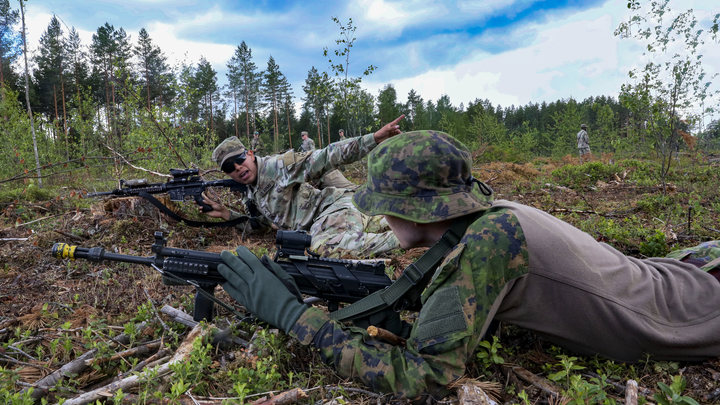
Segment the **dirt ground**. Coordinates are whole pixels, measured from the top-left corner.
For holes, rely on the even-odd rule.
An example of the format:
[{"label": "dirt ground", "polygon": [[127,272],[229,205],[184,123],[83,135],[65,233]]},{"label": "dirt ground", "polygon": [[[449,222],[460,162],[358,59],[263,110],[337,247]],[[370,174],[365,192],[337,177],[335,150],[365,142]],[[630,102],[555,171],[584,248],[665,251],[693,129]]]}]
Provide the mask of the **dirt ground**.
[{"label": "dirt ground", "polygon": [[[55,333],[48,330],[66,322],[65,329],[86,327],[92,320],[103,319],[109,325],[121,325],[134,317],[136,308],[151,299],[157,309],[165,304],[177,306],[187,304],[193,288],[166,286],[161,281],[161,276],[148,267],[77,261],[70,264],[51,256],[53,243],[61,242],[88,247],[100,246],[117,253],[149,257],[154,231],[163,231],[168,238],[168,246],[217,252],[242,244],[254,251],[264,249],[273,252],[275,233],[246,234],[234,228],[192,228],[162,217],[155,208],[138,200],[131,202],[95,202],[88,208],[74,208],[74,199],[80,199],[83,193],[68,189],[57,199],[27,203],[17,202],[0,206],[0,344],[14,337],[17,330],[27,331],[41,339],[49,339]],[[474,176],[485,181],[494,189],[497,198],[513,200],[545,210],[573,223],[593,215],[621,218],[629,213],[637,213],[636,200],[657,190],[622,181],[598,184],[591,190],[577,191],[549,183],[537,186],[538,179],[547,178],[550,171],[564,163],[525,164],[495,163],[479,165],[474,168]],[[668,383],[667,373],[658,373],[658,367],[673,368],[687,380],[686,395],[703,404],[720,404],[720,359],[693,364],[661,365],[649,362],[635,366],[641,391],[650,400],[659,380]],[[558,363],[553,347],[529,332],[502,325],[500,331],[503,347],[513,349],[504,356],[506,363],[520,365],[535,375],[545,375],[544,363]],[[469,369],[470,376],[506,385],[511,383],[526,389],[533,404],[554,401],[537,386],[519,378],[505,367],[496,366],[490,370]],[[23,366],[6,360],[0,355],[0,366],[19,370],[24,382],[32,383],[53,370]],[[391,257],[393,267],[402,269],[423,252],[420,248]],[[619,402],[624,402],[622,391],[626,381],[617,379],[610,382],[617,388],[611,395]],[[503,388],[502,401],[511,401],[512,397]],[[49,310],[60,319],[46,316]],[[218,298],[228,299],[219,289]],[[579,206],[588,207],[584,209],[567,209]],[[358,174],[354,172],[348,175],[354,179]],[[654,218],[645,218],[650,224]]]}]

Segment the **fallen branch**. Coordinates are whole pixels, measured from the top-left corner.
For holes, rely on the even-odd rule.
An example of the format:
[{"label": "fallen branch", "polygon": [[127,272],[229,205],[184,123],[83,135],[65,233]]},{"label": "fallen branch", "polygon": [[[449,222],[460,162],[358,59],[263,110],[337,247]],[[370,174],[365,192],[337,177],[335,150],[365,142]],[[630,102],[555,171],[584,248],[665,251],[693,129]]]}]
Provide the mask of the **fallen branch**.
[{"label": "fallen branch", "polygon": [[303,390],[299,388],[296,388],[289,390],[270,397],[271,398],[264,397],[256,400],[251,403],[251,405],[282,405],[293,404],[307,398],[307,394]]},{"label": "fallen branch", "polygon": [[24,226],[37,222],[47,219],[56,217],[64,215],[66,213],[60,213],[62,214],[57,214],[44,217],[34,220],[28,222],[15,224],[15,228],[22,226]]},{"label": "fallen branch", "polygon": [[[197,321],[193,320],[191,316],[183,311],[175,308],[166,304],[161,308],[160,312],[164,313],[172,318],[173,321],[177,322],[189,327],[195,327],[198,323]],[[230,329],[222,329],[214,333],[213,338],[213,342],[214,344],[231,342],[244,347],[249,347],[249,342],[241,338],[231,334]]]},{"label": "fallen branch", "polygon": [[159,340],[157,340],[141,345],[116,353],[108,358],[104,358],[90,359],[86,361],[86,365],[90,366],[91,365],[104,363],[121,359],[132,356],[144,354],[157,349],[161,346],[162,342]]},{"label": "fallen branch", "polygon": [[625,394],[625,405],[637,405],[638,401],[638,383],[634,380],[628,380],[626,385]]},{"label": "fallen branch", "polygon": [[201,400],[188,397],[182,397],[175,399],[165,399],[143,398],[135,394],[126,394],[120,403],[123,404],[131,404],[133,405],[141,403],[151,405],[219,405],[223,404],[223,400]]},{"label": "fallen branch", "polygon": [[[108,393],[113,393],[121,389],[125,392],[129,391],[140,384],[147,377],[151,370],[146,369],[145,372],[127,377],[107,385],[71,398],[64,402],[65,405],[83,405],[94,401],[106,397]],[[190,331],[173,356],[168,362],[161,365],[155,370],[152,370],[152,374],[155,379],[172,373],[170,366],[186,360],[189,356],[192,350],[193,342],[197,339],[201,339],[207,335],[209,328],[203,328],[198,325]]]},{"label": "fallen branch", "polygon": [[520,366],[508,365],[504,365],[503,369],[506,373],[511,372],[513,373],[526,382],[531,384],[554,398],[560,398],[560,389],[549,381],[541,377],[536,375]]},{"label": "fallen branch", "polygon": [[133,165],[126,157],[119,153],[109,146],[110,145],[105,144],[104,146],[121,159],[128,165],[134,169],[150,173],[157,176],[162,177],[166,177],[168,178],[173,176],[166,174],[157,172],[137,166]]},{"label": "fallen branch", "polygon": [[[64,378],[72,374],[78,374],[86,368],[87,368],[85,361],[95,356],[97,349],[92,349],[74,360],[64,365],[59,369],[43,378],[37,381],[34,385],[35,388],[31,394],[31,397],[36,400],[47,395],[48,391]],[[22,392],[28,391],[26,387]]]},{"label": "fallen branch", "polygon": [[93,386],[87,389],[93,390],[99,387],[105,386],[111,383],[122,379],[127,377],[133,373],[142,369],[146,367],[150,368],[160,363],[167,361],[170,357],[165,357],[169,351],[165,348],[161,348],[158,352],[143,360],[138,363],[133,367],[129,370],[119,375],[111,377],[93,385]]}]

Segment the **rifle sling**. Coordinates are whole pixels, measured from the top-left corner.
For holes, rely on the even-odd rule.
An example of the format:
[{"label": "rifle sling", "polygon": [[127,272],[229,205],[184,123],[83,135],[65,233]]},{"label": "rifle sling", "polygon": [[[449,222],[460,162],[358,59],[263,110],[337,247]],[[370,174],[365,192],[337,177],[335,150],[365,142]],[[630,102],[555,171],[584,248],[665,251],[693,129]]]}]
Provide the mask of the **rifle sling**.
[{"label": "rifle sling", "polygon": [[404,269],[400,277],[392,284],[384,289],[375,292],[345,307],[331,313],[329,318],[339,321],[353,320],[366,317],[386,309],[395,307],[396,303],[405,297],[405,302],[412,302],[416,300],[424,289],[432,273],[446,256],[458,243],[471,223],[475,221],[478,215],[469,215],[456,220],[440,239],[417,260]]},{"label": "rifle sling", "polygon": [[178,221],[186,222],[187,225],[197,227],[222,227],[233,226],[247,221],[252,218],[248,216],[242,216],[233,220],[216,222],[196,221],[184,218],[171,210],[161,202],[149,193],[143,192],[139,192],[137,195],[143,197],[165,214]]}]

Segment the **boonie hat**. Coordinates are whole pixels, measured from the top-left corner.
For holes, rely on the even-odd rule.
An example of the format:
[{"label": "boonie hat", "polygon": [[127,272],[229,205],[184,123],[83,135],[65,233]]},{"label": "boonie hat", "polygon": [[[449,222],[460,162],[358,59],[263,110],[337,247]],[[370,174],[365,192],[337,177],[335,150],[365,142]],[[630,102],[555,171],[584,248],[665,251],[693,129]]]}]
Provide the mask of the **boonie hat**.
[{"label": "boonie hat", "polygon": [[472,161],[470,152],[461,142],[443,132],[428,130],[422,130],[399,134],[381,143],[368,156],[368,181],[356,191],[353,197],[353,202],[359,210],[369,215],[390,215],[420,223],[436,222],[454,218],[490,208],[492,200],[492,194],[489,187],[472,178],[471,171]]}]

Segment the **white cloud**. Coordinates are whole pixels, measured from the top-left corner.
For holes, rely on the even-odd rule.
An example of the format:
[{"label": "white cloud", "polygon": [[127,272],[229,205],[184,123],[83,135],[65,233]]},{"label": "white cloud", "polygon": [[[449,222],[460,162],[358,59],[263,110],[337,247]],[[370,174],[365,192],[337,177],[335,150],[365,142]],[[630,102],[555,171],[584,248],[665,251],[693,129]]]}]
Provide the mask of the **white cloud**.
[{"label": "white cloud", "polygon": [[443,2],[416,0],[395,1],[377,0],[359,0],[348,5],[345,13],[350,16],[359,16],[359,18],[354,18],[355,24],[358,28],[357,32],[358,37],[379,38],[387,39],[399,36],[406,27],[416,25],[425,21],[432,21],[448,15],[449,11]]},{"label": "white cloud", "polygon": [[[432,70],[415,76],[392,81],[401,98],[413,88],[427,100],[434,100],[447,93],[455,105],[479,99],[488,99],[493,103],[505,106],[572,97],[577,98],[607,94],[616,95],[621,83],[617,80],[627,72],[619,73],[619,40],[612,36],[615,23],[608,9],[596,9],[538,24],[527,24],[510,32],[488,32],[480,41],[495,37],[513,42],[514,36],[525,42],[525,46],[496,54],[469,51],[465,58],[451,68]],[[372,87],[379,89],[384,86],[379,83],[372,83]],[[472,43],[467,49],[473,49]]]}]

